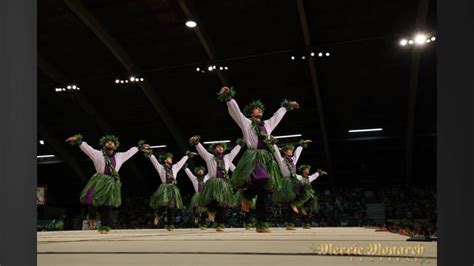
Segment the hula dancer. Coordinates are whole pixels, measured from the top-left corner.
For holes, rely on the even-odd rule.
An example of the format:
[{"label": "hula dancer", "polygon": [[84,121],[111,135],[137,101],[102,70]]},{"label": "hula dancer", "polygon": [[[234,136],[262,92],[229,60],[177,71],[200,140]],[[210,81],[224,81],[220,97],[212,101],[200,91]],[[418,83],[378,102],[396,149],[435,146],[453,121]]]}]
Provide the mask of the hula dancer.
[{"label": "hula dancer", "polygon": [[[296,213],[299,213],[298,208],[295,203],[296,193],[295,189],[298,182],[296,165],[300,157],[302,151],[312,140],[301,140],[298,147],[296,148],[292,145],[286,145],[279,149],[275,143],[274,148],[274,154],[283,177],[281,189],[275,192],[272,196],[273,202],[284,206],[288,206],[287,222],[286,229],[289,230],[295,230],[294,225],[296,217]],[[279,152],[283,152],[283,155]]]},{"label": "hula dancer", "polygon": [[194,136],[190,139],[190,143],[195,146],[200,156],[203,158],[207,165],[209,172],[209,178],[205,183],[199,201],[202,206],[207,206],[209,213],[209,220],[216,223],[216,231],[222,232],[224,228],[224,215],[225,209],[232,206],[234,197],[232,187],[229,181],[229,171],[233,160],[241,149],[241,145],[237,144],[228,154],[223,154],[227,147],[226,143],[215,143],[211,145],[208,152],[201,144],[199,136]]},{"label": "hula dancer", "polygon": [[280,189],[280,184],[281,174],[277,164],[273,155],[273,147],[269,140],[269,136],[279,123],[288,110],[299,109],[298,102],[283,100],[282,106],[270,119],[263,121],[261,120],[264,110],[263,104],[259,101],[255,101],[248,105],[244,110],[245,115],[241,112],[237,103],[233,98],[236,94],[234,90],[227,87],[223,87],[218,94],[218,99],[227,102],[228,110],[231,116],[241,129],[248,148],[237,165],[231,179],[231,182],[235,189],[244,189],[241,205],[241,210],[248,213],[250,205],[250,200],[257,196],[256,208],[257,232],[262,233],[271,232],[268,228],[266,209],[268,193]]},{"label": "hula dancer", "polygon": [[102,137],[99,142],[102,150],[96,150],[82,140],[83,136],[78,134],[65,140],[72,145],[78,145],[81,150],[93,161],[95,167],[96,173],[91,177],[82,191],[80,197],[80,203],[88,205],[88,210],[89,228],[96,229],[96,221],[98,209],[100,210],[101,218],[101,225],[98,229],[101,234],[105,234],[110,231],[112,207],[119,207],[121,204],[121,184],[120,177],[118,173],[122,165],[135,154],[140,150],[144,150],[144,141],[140,141],[138,147],[133,147],[125,152],[115,152],[119,146],[119,142],[118,138],[112,135],[107,135]]},{"label": "hula dancer", "polygon": [[176,178],[178,173],[184,165],[188,159],[194,155],[194,153],[189,152],[177,163],[173,165],[173,156],[170,152],[159,156],[159,162],[152,153],[152,149],[148,149],[147,153],[145,153],[145,156],[150,158],[152,163],[159,175],[162,183],[152,196],[150,202],[150,207],[155,210],[155,215],[154,224],[158,225],[165,211],[167,212],[167,225],[164,227],[169,231],[174,230],[174,213],[175,209],[183,209],[183,204],[179,189],[176,184],[177,184]]},{"label": "hula dancer", "polygon": [[310,220],[313,209],[317,207],[317,198],[311,185],[311,183],[315,180],[320,176],[328,174],[324,171],[318,169],[316,173],[310,175],[311,166],[307,165],[303,165],[299,167],[299,171],[303,174],[301,175],[297,175],[298,183],[296,186],[296,198],[295,204],[302,213],[303,217],[302,225],[303,229],[307,229],[311,228]]},{"label": "hula dancer", "polygon": [[195,223],[199,223],[200,230],[204,230],[207,226],[205,222],[205,215],[208,211],[206,207],[201,206],[199,199],[200,195],[203,190],[204,184],[210,176],[206,175],[206,168],[201,166],[194,168],[194,173],[187,167],[185,167],[185,171],[192,183],[195,190],[195,194],[193,196],[189,207],[195,220]]}]

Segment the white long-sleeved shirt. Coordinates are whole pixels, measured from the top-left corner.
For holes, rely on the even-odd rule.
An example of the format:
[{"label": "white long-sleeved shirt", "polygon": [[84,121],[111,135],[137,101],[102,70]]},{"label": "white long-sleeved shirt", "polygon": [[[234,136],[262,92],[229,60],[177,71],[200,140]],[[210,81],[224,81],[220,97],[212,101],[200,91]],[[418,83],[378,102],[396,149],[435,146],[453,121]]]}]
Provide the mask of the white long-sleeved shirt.
[{"label": "white long-sleeved shirt", "polygon": [[[242,130],[243,136],[246,142],[247,147],[251,149],[256,149],[258,144],[258,136],[254,131],[252,127],[252,121],[243,114],[240,109],[237,103],[233,98],[227,102],[228,110],[230,115]],[[266,130],[268,135],[270,135],[279,123],[288,110],[284,107],[280,107],[269,120],[264,120],[264,126]]]},{"label": "white long-sleeved shirt", "polygon": [[[166,182],[166,171],[163,165],[159,163],[155,156],[151,154],[150,159],[151,161],[158,173],[163,184],[167,183]],[[182,159],[172,166],[172,178],[176,180],[177,175],[188,159],[188,155],[187,157],[186,155],[182,157]]]},{"label": "white long-sleeved shirt", "polygon": [[[319,172],[317,172],[313,174],[308,176],[308,179],[310,183],[317,179],[320,175],[319,176]],[[297,175],[297,180],[302,181],[303,181],[304,177],[300,175]]]},{"label": "white long-sleeved shirt", "polygon": [[[209,177],[216,177],[217,173],[217,164],[215,160],[214,155],[208,152],[200,142],[196,146],[196,150],[206,163]],[[233,166],[232,162],[241,149],[241,145],[236,145],[231,151],[230,153],[226,154],[223,156],[224,166],[227,172],[230,168],[233,172],[232,166]],[[234,168],[235,170],[235,165]]]},{"label": "white long-sleeved shirt", "polygon": [[[276,159],[283,177],[289,177],[291,174],[290,170],[289,170],[284,158],[281,154],[276,144],[274,144],[274,155]],[[295,150],[292,157],[294,165],[296,166],[300,156],[303,149],[303,147],[302,146],[298,146]]]},{"label": "white long-sleeved shirt", "polygon": [[[93,148],[84,141],[78,147],[93,161],[96,172],[99,173],[104,174],[105,167],[106,165],[102,150],[97,150]],[[116,164],[114,169],[118,172],[123,164],[139,151],[137,147],[131,147],[128,151],[124,152],[116,152],[114,155]]]}]

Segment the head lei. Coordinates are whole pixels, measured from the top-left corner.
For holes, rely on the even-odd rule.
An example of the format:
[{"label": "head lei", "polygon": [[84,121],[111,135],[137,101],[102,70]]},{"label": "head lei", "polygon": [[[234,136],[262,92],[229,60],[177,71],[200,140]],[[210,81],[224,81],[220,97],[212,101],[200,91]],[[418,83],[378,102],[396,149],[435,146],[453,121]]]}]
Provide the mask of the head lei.
[{"label": "head lei", "polygon": [[253,101],[244,108],[244,114],[248,117],[250,117],[252,112],[255,108],[260,108],[262,111],[263,113],[265,110],[265,108],[263,104],[260,100],[255,100],[257,101]]},{"label": "head lei", "polygon": [[201,169],[205,175],[206,171],[206,168],[202,166],[197,166],[199,167],[194,168],[194,173],[197,174],[198,174],[198,173]]},{"label": "head lei", "polygon": [[311,169],[311,166],[309,165],[302,165],[297,169],[301,172],[305,169],[311,170],[309,169]]},{"label": "head lei", "polygon": [[163,154],[159,156],[159,161],[164,162],[164,160],[165,160],[169,157],[173,158],[173,154],[168,152],[168,153]]},{"label": "head lei", "polygon": [[112,141],[115,145],[116,148],[118,148],[120,144],[120,143],[117,136],[112,135],[106,135],[102,137],[101,138],[99,141],[100,146],[103,147],[108,141]]},{"label": "head lei", "polygon": [[215,149],[216,147],[220,145],[221,146],[223,147],[224,151],[227,150],[227,143],[221,142],[217,143],[213,143],[212,145],[210,145],[208,150],[210,150],[208,151],[214,154],[216,154]]},{"label": "head lei", "polygon": [[285,152],[287,150],[293,150],[296,148],[292,145],[287,145],[283,146],[280,150],[281,152]]}]

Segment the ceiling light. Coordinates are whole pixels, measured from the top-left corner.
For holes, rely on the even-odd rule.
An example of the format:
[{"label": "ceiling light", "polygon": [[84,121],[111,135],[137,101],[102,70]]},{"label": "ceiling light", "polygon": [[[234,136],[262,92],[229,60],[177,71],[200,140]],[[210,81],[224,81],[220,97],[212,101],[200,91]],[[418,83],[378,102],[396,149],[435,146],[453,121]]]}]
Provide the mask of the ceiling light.
[{"label": "ceiling light", "polygon": [[370,129],[355,129],[347,131],[350,133],[368,132],[381,131],[384,129],[380,128],[372,128]]},{"label": "ceiling light", "polygon": [[194,21],[190,20],[186,22],[185,25],[190,28],[193,28],[197,26],[197,23]]}]

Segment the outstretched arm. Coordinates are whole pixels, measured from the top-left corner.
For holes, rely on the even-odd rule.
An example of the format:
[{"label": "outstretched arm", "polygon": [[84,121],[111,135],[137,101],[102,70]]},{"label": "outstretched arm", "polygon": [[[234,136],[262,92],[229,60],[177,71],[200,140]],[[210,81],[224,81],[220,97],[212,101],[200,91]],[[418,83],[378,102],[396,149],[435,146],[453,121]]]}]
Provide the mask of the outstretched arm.
[{"label": "outstretched arm", "polygon": [[188,159],[189,157],[186,155],[182,157],[182,159],[172,166],[174,172],[177,173],[184,165]]},{"label": "outstretched arm", "polygon": [[281,105],[282,105],[274,114],[270,119],[266,120],[265,121],[266,128],[268,132],[272,132],[281,121],[287,111],[295,109],[298,109],[299,107],[298,103],[293,101],[291,102],[284,100]]},{"label": "outstretched arm", "polygon": [[164,168],[158,161],[154,155],[152,155],[149,157],[153,165],[159,174],[160,178],[162,182],[162,183],[166,183],[165,175],[164,171],[165,172]]},{"label": "outstretched arm", "polygon": [[139,150],[137,147],[133,147],[128,150],[129,151],[124,152],[120,152],[116,154],[117,158],[121,158],[120,159],[123,163],[130,159],[132,156],[136,154]]},{"label": "outstretched arm", "polygon": [[274,150],[273,148],[274,152],[274,155],[277,161],[279,162],[283,161],[283,159],[281,155],[280,151],[277,145],[275,143],[273,146]]},{"label": "outstretched arm", "polygon": [[92,160],[95,158],[102,156],[102,152],[91,147],[90,145],[83,141],[79,146],[82,151]]},{"label": "outstretched arm", "polygon": [[232,162],[235,158],[241,149],[242,147],[240,145],[236,145],[231,151],[230,153],[225,156],[228,156],[229,160]]},{"label": "outstretched arm", "polygon": [[73,136],[72,136],[65,140],[68,142],[72,145],[79,145],[79,148],[92,160],[102,155],[102,152],[93,148],[84,141],[82,141],[83,136],[81,134],[77,134]]},{"label": "outstretched arm", "polygon": [[301,140],[299,143],[299,145],[295,150],[293,158],[293,162],[296,164],[300,157],[301,153],[303,149],[303,148],[307,148],[307,145],[313,141],[311,140]]},{"label": "outstretched arm", "polygon": [[190,169],[186,167],[185,170],[185,172],[191,181],[195,189],[196,191],[198,186],[198,180],[196,176],[194,175]]},{"label": "outstretched arm", "polygon": [[219,97],[218,98],[222,101],[226,101],[227,103],[228,110],[230,115],[239,126],[239,127],[243,128],[245,124],[250,122],[250,121],[241,111],[237,103],[232,97],[235,96],[235,92],[233,89],[226,87],[222,87],[219,93],[218,92]]},{"label": "outstretched arm", "polygon": [[310,183],[317,179],[320,175],[320,174],[321,173],[317,172],[313,174],[308,177]]},{"label": "outstretched arm", "polygon": [[212,160],[213,156],[213,155],[206,150],[203,145],[200,142],[196,145],[196,149],[200,156],[206,161]]}]

